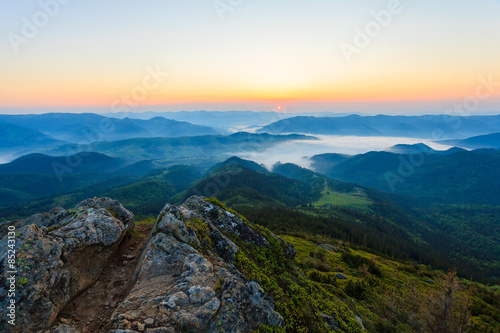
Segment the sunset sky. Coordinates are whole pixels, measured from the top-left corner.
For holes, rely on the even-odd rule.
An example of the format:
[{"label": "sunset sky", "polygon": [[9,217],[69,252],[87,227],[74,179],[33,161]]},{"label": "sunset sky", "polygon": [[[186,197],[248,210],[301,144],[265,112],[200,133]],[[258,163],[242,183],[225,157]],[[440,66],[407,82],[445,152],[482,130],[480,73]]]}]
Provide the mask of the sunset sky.
[{"label": "sunset sky", "polygon": [[[139,1],[125,0],[91,1],[65,0],[17,1],[0,0],[0,112],[9,113],[42,110],[98,110],[102,112],[120,111],[124,106],[136,112],[151,110],[173,111],[182,110],[239,110],[272,111],[281,106],[291,111],[345,111],[439,112],[476,94],[483,81],[499,82],[473,111],[477,113],[500,113],[500,0],[458,1],[404,0],[400,1],[294,0],[185,0],[181,1],[161,0]],[[359,44],[359,31],[369,31],[365,45]],[[159,71],[155,78],[151,71]]]}]

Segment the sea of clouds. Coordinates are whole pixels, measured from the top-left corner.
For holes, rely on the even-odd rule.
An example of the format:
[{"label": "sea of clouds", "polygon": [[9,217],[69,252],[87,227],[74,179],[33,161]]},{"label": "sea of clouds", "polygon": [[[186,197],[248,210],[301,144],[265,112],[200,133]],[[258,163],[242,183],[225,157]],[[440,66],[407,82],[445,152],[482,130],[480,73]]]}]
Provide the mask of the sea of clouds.
[{"label": "sea of clouds", "polygon": [[428,140],[413,138],[389,137],[372,137],[315,135],[320,140],[300,140],[284,142],[273,146],[262,151],[238,151],[230,153],[229,155],[251,160],[263,165],[269,169],[277,162],[286,163],[293,163],[308,168],[310,165],[310,157],[318,154],[331,153],[336,153],[350,155],[362,154],[371,151],[383,151],[397,144],[412,144],[423,143],[436,150],[446,150],[452,147],[433,142]]}]

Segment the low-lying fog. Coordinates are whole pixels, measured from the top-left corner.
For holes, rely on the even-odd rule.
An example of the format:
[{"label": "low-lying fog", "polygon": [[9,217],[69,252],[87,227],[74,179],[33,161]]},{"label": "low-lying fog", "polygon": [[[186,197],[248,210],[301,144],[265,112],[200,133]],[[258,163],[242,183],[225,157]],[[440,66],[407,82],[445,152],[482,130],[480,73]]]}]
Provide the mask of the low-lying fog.
[{"label": "low-lying fog", "polygon": [[[337,153],[349,155],[354,155],[371,151],[381,151],[398,144],[410,144],[423,143],[436,150],[448,150],[450,146],[443,145],[427,140],[411,138],[391,137],[368,137],[346,136],[316,136],[320,140],[300,140],[290,141],[278,144],[262,151],[239,151],[228,153],[226,157],[236,156],[263,164],[269,169],[277,162],[288,163],[293,163],[305,167],[310,167],[309,157],[319,154],[328,153]],[[0,164],[7,163],[22,155],[19,153],[15,155],[11,154],[0,155]]]},{"label": "low-lying fog", "polygon": [[260,152],[244,152],[246,151],[235,152],[229,155],[251,160],[264,165],[269,169],[277,162],[286,163],[293,163],[305,167],[310,167],[309,157],[319,154],[330,153],[337,153],[349,155],[354,155],[364,153],[371,151],[382,151],[395,145],[400,144],[412,144],[423,143],[436,150],[446,150],[452,147],[433,142],[428,140],[412,138],[390,137],[368,137],[346,136],[322,136],[314,135],[321,140],[300,140],[281,143]]},{"label": "low-lying fog", "polygon": [[[0,154],[0,164],[3,164],[8,163],[15,159],[16,157],[16,155],[10,154]],[[17,157],[19,157],[18,155]]]}]

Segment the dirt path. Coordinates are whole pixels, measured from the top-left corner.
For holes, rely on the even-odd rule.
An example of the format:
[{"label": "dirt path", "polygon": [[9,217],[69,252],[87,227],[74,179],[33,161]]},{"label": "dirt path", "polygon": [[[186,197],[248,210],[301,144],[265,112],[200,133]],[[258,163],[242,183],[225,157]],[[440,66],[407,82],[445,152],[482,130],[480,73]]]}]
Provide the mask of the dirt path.
[{"label": "dirt path", "polygon": [[131,235],[126,237],[97,282],[74,300],[62,311],[58,318],[61,323],[69,325],[78,329],[83,333],[90,333],[105,332],[105,328],[114,310],[126,296],[130,290],[136,264],[153,226],[151,225],[143,225],[141,226],[136,226],[135,230],[144,236]]}]

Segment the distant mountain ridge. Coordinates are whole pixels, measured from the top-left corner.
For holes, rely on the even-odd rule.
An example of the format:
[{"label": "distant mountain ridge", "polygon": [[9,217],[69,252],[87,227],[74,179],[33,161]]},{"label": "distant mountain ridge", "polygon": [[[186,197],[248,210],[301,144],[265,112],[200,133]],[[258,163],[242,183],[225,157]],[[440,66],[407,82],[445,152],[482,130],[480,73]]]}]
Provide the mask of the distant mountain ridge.
[{"label": "distant mountain ridge", "polygon": [[400,144],[390,147],[386,151],[398,154],[417,154],[422,153],[429,154],[448,155],[453,154],[467,150],[457,147],[453,147],[447,150],[437,150],[433,149],[425,144],[421,143],[411,145],[405,144]]},{"label": "distant mountain ridge", "polygon": [[30,154],[19,158],[9,163],[0,165],[0,174],[11,173],[34,173],[38,174],[47,173],[53,173],[57,172],[57,168],[66,168],[75,173],[88,172],[100,172],[104,171],[109,172],[124,166],[124,161],[120,159],[114,158],[98,153],[89,153],[83,152],[76,155],[65,157],[55,157],[42,154]]},{"label": "distant mountain ridge", "polygon": [[168,159],[177,164],[188,164],[194,161],[201,162],[210,161],[211,165],[223,161],[228,154],[234,155],[235,152],[263,149],[277,143],[295,140],[316,140],[315,137],[294,134],[288,135],[273,135],[265,133],[257,134],[243,132],[239,132],[227,136],[221,135],[211,135],[184,137],[164,138],[138,138],[108,142],[99,142],[89,145],[80,145],[72,144],[42,151],[44,153],[56,156],[66,156],[70,152],[86,149],[113,157],[126,159],[132,162],[137,162],[142,160],[163,159]]},{"label": "distant mountain ridge", "polygon": [[12,151],[28,151],[31,149],[44,148],[62,145],[68,142],[57,140],[38,131],[13,124],[5,123],[0,121],[0,149],[5,152]]},{"label": "distant mountain ridge", "polygon": [[461,140],[450,140],[440,141],[440,143],[452,145],[456,145],[462,147],[473,149],[485,148],[489,148],[500,149],[500,133],[494,133],[492,134],[477,136]]},{"label": "distant mountain ridge", "polygon": [[54,139],[75,143],[91,143],[96,142],[121,140],[133,138],[176,137],[207,135],[219,134],[221,132],[206,126],[196,125],[186,122],[182,122],[161,117],[155,117],[149,120],[143,120],[126,118],[122,119],[109,118],[95,114],[50,113],[39,115],[0,115],[0,122],[6,123],[19,126],[42,133]]},{"label": "distant mountain ridge", "polygon": [[437,140],[441,138],[466,138],[470,136],[500,132],[500,115],[492,116],[481,116],[459,117],[440,115],[414,116],[389,116],[385,115],[369,116],[350,115],[345,117],[318,117],[302,116],[284,119],[263,127],[257,131],[277,134],[296,133],[320,135],[385,136],[425,138]]},{"label": "distant mountain ridge", "polygon": [[[140,113],[107,113],[101,114],[107,117],[122,119],[127,117],[135,119],[140,119],[147,120],[159,116],[179,121],[185,121],[194,124],[202,125],[225,130],[237,130],[247,129],[251,127],[259,127],[284,119],[293,117],[304,114],[300,114],[281,112],[269,112],[265,111],[261,112],[249,111],[206,111],[200,110],[198,111],[162,112],[155,112],[151,111]],[[325,112],[313,112],[306,115],[322,117],[338,117],[348,115]]]}]

